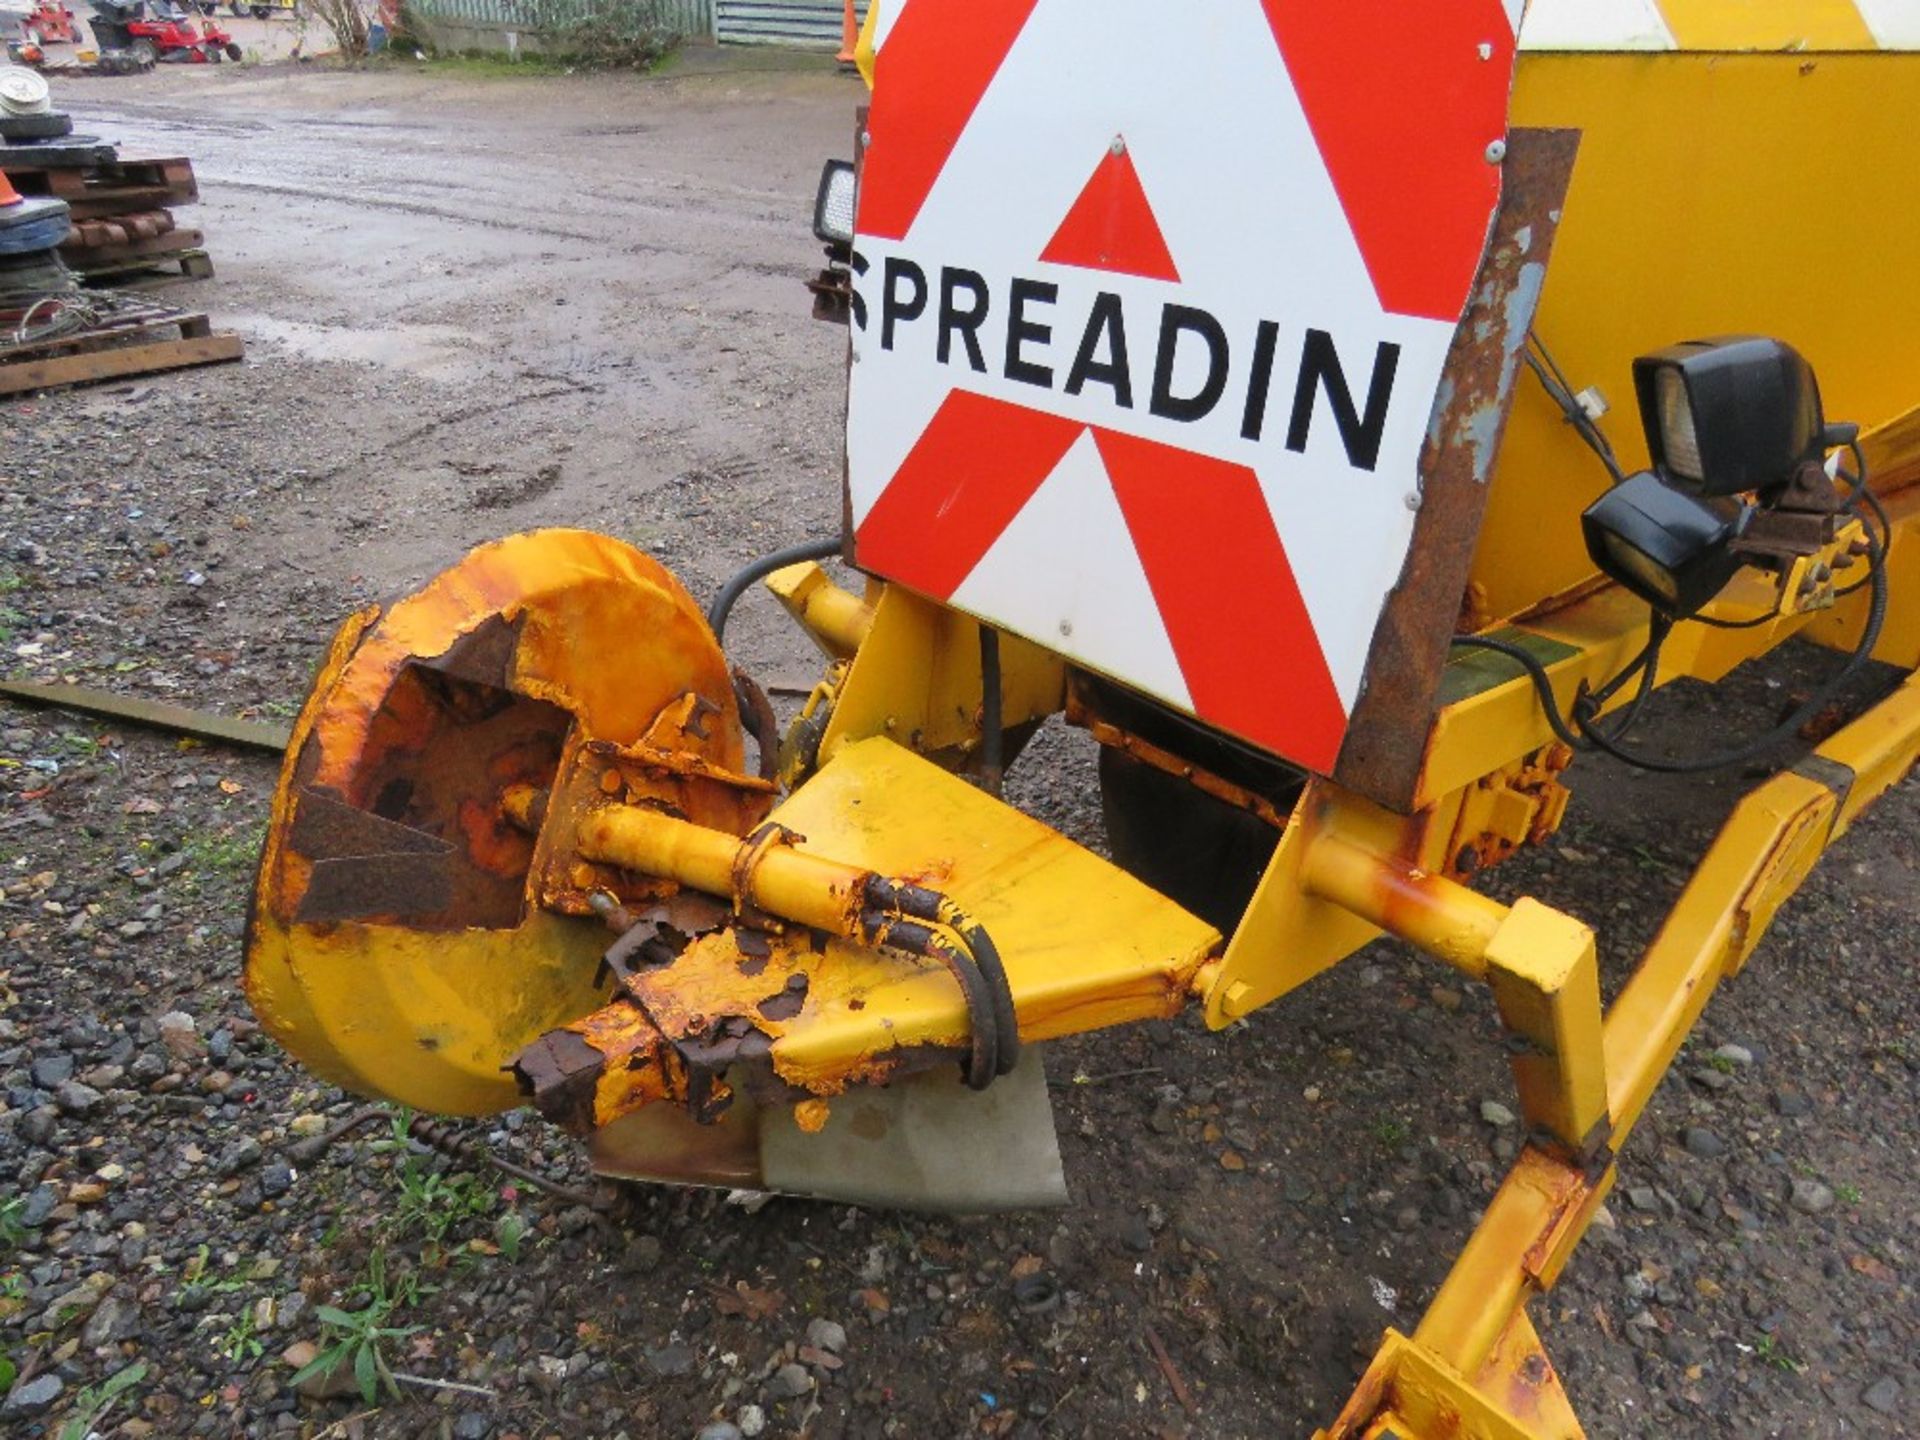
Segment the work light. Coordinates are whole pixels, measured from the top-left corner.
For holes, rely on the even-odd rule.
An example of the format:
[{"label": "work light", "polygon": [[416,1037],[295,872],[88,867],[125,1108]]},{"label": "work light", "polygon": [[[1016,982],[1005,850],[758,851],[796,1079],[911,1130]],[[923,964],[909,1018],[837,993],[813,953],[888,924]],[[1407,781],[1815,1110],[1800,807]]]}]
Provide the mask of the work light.
[{"label": "work light", "polygon": [[1687,341],[1634,360],[1633,374],[1647,442],[1655,471],[1668,482],[1709,497],[1755,492],[1763,497],[1787,485],[1802,464],[1823,458],[1824,423],[1818,387],[1811,366],[1790,346],[1768,337],[1739,336]]},{"label": "work light", "polygon": [[829,159],[821,172],[814,210],[813,233],[823,242],[845,244],[850,243],[854,235],[855,201],[855,170],[850,162]]},{"label": "work light", "polygon": [[1735,499],[1703,498],[1677,489],[1652,472],[1640,472],[1613,487],[1584,511],[1581,522],[1590,556],[1601,571],[1669,618],[1687,618],[1716,596],[1742,564],[1741,558],[1730,548],[1752,511]]}]

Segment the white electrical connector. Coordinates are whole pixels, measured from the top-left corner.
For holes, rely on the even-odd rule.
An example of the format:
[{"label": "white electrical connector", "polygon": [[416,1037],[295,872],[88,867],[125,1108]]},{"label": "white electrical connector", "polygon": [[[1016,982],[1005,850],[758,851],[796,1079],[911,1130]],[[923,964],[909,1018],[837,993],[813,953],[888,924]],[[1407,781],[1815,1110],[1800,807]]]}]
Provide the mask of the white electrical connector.
[{"label": "white electrical connector", "polygon": [[1596,422],[1609,412],[1610,407],[1604,395],[1597,386],[1590,386],[1576,393],[1573,398],[1582,412],[1590,422]]}]

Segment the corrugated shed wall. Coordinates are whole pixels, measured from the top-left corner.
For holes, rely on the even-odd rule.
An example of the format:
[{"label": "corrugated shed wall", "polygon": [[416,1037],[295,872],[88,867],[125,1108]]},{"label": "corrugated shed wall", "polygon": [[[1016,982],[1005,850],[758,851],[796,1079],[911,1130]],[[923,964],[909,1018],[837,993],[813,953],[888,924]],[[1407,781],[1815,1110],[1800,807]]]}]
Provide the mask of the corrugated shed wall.
[{"label": "corrugated shed wall", "polygon": [[[842,45],[844,0],[712,0],[715,38],[728,43],[785,45],[802,48],[836,50]],[[866,7],[863,0],[856,0],[856,14],[863,19]]]}]

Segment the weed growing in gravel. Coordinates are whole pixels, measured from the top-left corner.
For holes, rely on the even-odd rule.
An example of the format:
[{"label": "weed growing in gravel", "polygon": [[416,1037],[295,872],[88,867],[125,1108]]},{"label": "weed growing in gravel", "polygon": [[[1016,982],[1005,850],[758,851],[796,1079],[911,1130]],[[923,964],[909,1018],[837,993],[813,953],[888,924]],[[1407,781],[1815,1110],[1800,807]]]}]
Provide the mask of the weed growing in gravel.
[{"label": "weed growing in gravel", "polygon": [[202,876],[233,877],[251,870],[258,861],[265,838],[265,819],[252,824],[234,827],[218,833],[199,832],[190,837],[183,846],[194,883]]},{"label": "weed growing in gravel", "polygon": [[57,1440],[86,1440],[124,1393],[144,1379],[149,1367],[146,1361],[137,1361],[111,1376],[99,1385],[87,1387],[81,1390],[59,1431]]},{"label": "weed growing in gravel", "polygon": [[382,1383],[391,1398],[399,1399],[399,1391],[382,1349],[390,1341],[402,1339],[419,1331],[421,1326],[393,1326],[386,1323],[403,1303],[417,1297],[417,1287],[409,1280],[397,1293],[388,1289],[385,1252],[377,1248],[369,1254],[366,1276],[354,1289],[367,1298],[364,1307],[351,1313],[334,1306],[320,1306],[315,1312],[323,1327],[321,1352],[292,1376],[289,1384],[296,1387],[313,1376],[332,1373],[341,1366],[350,1367],[366,1405],[375,1405]]},{"label": "weed growing in gravel", "polygon": [[59,738],[66,746],[73,750],[83,759],[95,759],[102,753],[105,747],[102,737],[69,732],[62,734]]},{"label": "weed growing in gravel", "polygon": [[25,1198],[17,1196],[0,1201],[0,1253],[9,1252],[18,1247],[26,1237],[28,1229],[22,1218],[25,1208]]},{"label": "weed growing in gravel", "polygon": [[[9,644],[14,636],[14,628],[25,618],[22,613],[9,604],[0,603],[0,645]],[[23,588],[25,581],[17,573],[10,571],[0,571],[0,595],[9,595]]]},{"label": "weed growing in gravel", "polygon": [[1399,1120],[1388,1117],[1383,1117],[1374,1121],[1370,1128],[1373,1136],[1385,1149],[1392,1150],[1398,1149],[1407,1139],[1410,1133],[1408,1127]]},{"label": "weed growing in gravel", "polygon": [[489,1187],[472,1175],[461,1173],[448,1175],[420,1164],[416,1158],[409,1156],[399,1175],[400,1197],[394,1220],[401,1233],[416,1231],[429,1243],[438,1247],[459,1224],[491,1213],[495,1199]]},{"label": "weed growing in gravel", "polygon": [[1755,1349],[1756,1356],[1765,1364],[1789,1373],[1800,1373],[1806,1368],[1803,1363],[1796,1360],[1780,1346],[1775,1336],[1769,1334],[1762,1336]]},{"label": "weed growing in gravel", "polygon": [[1848,1205],[1857,1205],[1862,1197],[1862,1192],[1858,1186],[1848,1182],[1837,1182],[1833,1187],[1836,1198],[1842,1203]]},{"label": "weed growing in gravel", "polygon": [[494,1233],[495,1242],[508,1261],[518,1262],[523,1240],[529,1228],[528,1224],[517,1211],[509,1210],[500,1217],[495,1226]]},{"label": "weed growing in gravel", "polygon": [[264,1352],[264,1345],[257,1335],[253,1309],[249,1307],[241,1312],[215,1344],[215,1349],[233,1364],[244,1365],[258,1359]]},{"label": "weed growing in gravel", "polygon": [[395,1240],[416,1234],[437,1250],[457,1227],[492,1213],[496,1196],[486,1182],[464,1171],[448,1174],[432,1166],[412,1151],[410,1134],[413,1112],[402,1107],[393,1116],[390,1139],[374,1142],[373,1150],[399,1153],[401,1163],[393,1175],[399,1191],[398,1203],[386,1229]]},{"label": "weed growing in gravel", "polygon": [[210,1245],[202,1243],[195,1254],[182,1268],[182,1284],[175,1296],[176,1304],[180,1297],[191,1291],[203,1293],[209,1296],[237,1292],[246,1286],[245,1278],[236,1273],[209,1277]]}]

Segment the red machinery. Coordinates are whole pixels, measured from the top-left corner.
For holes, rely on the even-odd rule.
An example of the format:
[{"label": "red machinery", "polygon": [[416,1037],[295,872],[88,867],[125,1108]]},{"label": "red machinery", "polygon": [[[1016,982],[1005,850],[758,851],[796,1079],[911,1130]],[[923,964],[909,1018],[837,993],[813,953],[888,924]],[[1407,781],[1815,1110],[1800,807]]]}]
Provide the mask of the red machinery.
[{"label": "red machinery", "polygon": [[74,43],[78,37],[74,12],[59,0],[41,0],[40,4],[22,23],[22,28],[29,38],[41,45]]},{"label": "red machinery", "polygon": [[241,59],[242,50],[229,33],[209,19],[197,25],[171,0],[94,0],[92,23],[96,41],[103,57],[110,52],[125,53],[143,65],[155,62],[202,63]]}]

